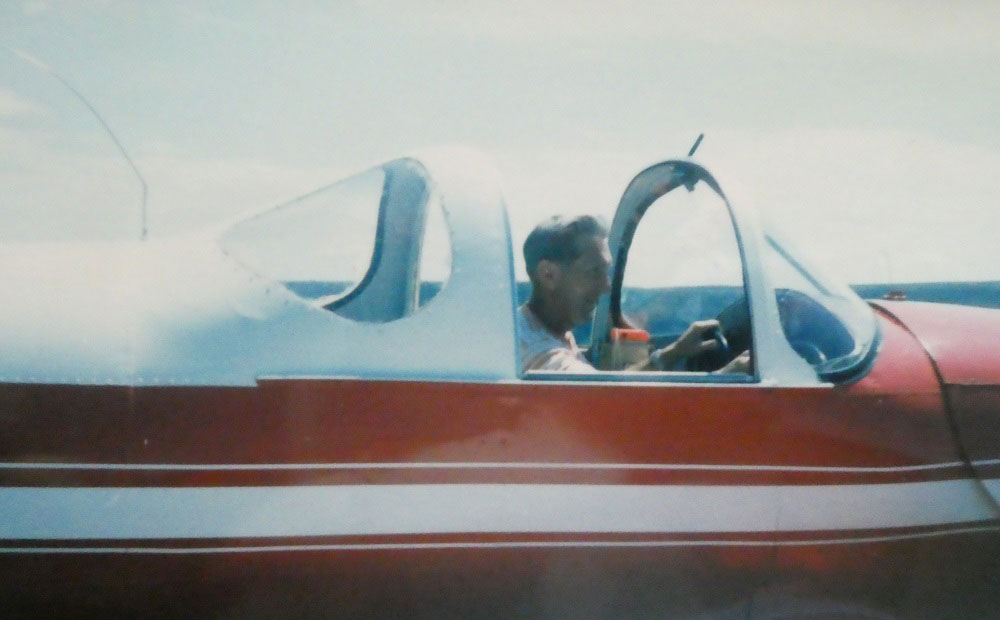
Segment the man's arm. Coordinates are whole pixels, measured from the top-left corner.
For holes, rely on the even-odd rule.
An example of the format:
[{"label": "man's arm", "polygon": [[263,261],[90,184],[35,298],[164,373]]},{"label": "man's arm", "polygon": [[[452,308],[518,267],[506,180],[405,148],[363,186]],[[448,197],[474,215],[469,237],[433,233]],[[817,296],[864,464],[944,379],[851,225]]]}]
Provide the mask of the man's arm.
[{"label": "man's arm", "polygon": [[735,373],[750,374],[751,372],[751,359],[749,350],[745,350],[739,355],[728,363],[723,367],[713,372],[719,374]]},{"label": "man's arm", "polygon": [[538,355],[527,362],[524,368],[524,372],[534,371],[547,372],[555,372],[581,374],[587,374],[596,372],[595,368],[588,363],[580,359],[570,349],[555,348]]},{"label": "man's arm", "polygon": [[715,339],[706,339],[709,334],[720,327],[719,321],[713,319],[693,322],[688,328],[676,341],[665,347],[653,352],[650,356],[650,364],[653,369],[671,369],[679,359],[694,357],[708,351],[713,350],[719,346]]},{"label": "man's arm", "polygon": [[[631,371],[650,370],[665,370],[673,368],[679,360],[696,356],[708,351],[712,351],[718,347],[718,342],[709,336],[714,330],[719,329],[720,325],[718,321],[714,319],[693,322],[682,335],[672,343],[651,353],[648,360],[631,365],[626,369]],[[739,372],[748,372],[749,364],[749,352],[746,351],[716,372],[722,373]]]}]

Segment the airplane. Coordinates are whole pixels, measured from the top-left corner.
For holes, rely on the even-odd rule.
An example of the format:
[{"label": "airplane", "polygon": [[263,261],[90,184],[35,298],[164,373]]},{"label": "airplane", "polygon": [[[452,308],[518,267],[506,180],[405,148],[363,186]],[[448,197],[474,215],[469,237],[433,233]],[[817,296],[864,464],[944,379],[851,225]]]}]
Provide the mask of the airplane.
[{"label": "airplane", "polygon": [[[655,163],[628,183],[609,229],[611,287],[580,336],[594,373],[523,372],[514,317],[521,302],[500,176],[484,155],[459,146],[420,150],[264,211],[187,234],[123,242],[23,243],[0,246],[0,282],[8,293],[0,307],[0,597],[8,617],[371,617],[1000,618],[1000,351],[1000,310],[861,298],[814,267],[749,206],[730,199],[707,167],[689,157]],[[691,320],[715,317],[720,323],[715,350],[655,371],[629,371],[627,362],[673,340]],[[747,372],[717,372],[745,349],[753,362]]]}]

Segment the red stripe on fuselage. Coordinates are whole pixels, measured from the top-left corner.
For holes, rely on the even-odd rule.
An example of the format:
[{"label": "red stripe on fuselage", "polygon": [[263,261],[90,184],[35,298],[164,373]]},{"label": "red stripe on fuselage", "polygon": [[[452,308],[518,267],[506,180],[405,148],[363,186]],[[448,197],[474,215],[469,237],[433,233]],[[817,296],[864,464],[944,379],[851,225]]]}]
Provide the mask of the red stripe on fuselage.
[{"label": "red stripe on fuselage", "polygon": [[[919,344],[895,323],[883,321],[884,344],[871,373],[851,386],[788,388],[742,385],[652,384],[543,382],[483,383],[310,379],[266,380],[257,387],[143,387],[0,384],[0,463],[24,463],[301,465],[311,463],[585,463],[702,464],[712,466],[796,466],[892,468],[959,462],[935,377]],[[175,471],[7,470],[0,472],[5,485],[145,485],[338,484],[394,482],[541,482],[659,484],[827,484],[950,479],[966,475],[949,469],[870,472],[835,472],[704,470],[455,470],[327,471],[304,468],[291,470]]]},{"label": "red stripe on fuselage", "polygon": [[355,467],[274,468],[172,469],[168,467],[150,469],[69,467],[64,469],[25,467],[0,469],[0,486],[20,487],[188,487],[407,484],[616,484],[639,485],[802,485],[877,484],[965,479],[973,476],[971,468],[957,463],[918,469],[823,470],[712,468],[685,467],[676,469],[653,467],[568,467],[521,465],[477,467],[472,464],[460,467],[408,467],[404,465],[374,468],[359,464]]}]

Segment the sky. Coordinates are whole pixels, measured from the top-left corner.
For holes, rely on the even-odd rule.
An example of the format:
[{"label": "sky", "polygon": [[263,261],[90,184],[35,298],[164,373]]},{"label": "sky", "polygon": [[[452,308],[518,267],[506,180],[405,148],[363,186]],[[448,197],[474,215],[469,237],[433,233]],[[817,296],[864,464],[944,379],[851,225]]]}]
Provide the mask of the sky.
[{"label": "sky", "polygon": [[[685,155],[699,132],[707,135],[696,157],[712,171],[732,198],[755,205],[833,275],[850,282],[961,280],[1000,280],[1000,187],[1000,37],[1000,3],[982,1],[702,2],[287,2],[152,2],[11,0],[0,5],[0,46],[40,60],[79,91],[111,127],[147,183],[149,235],[166,236],[279,202],[425,146],[460,143],[483,150],[500,169],[516,247],[539,219],[554,213],[601,213],[609,218],[631,176],[653,162]],[[25,82],[9,60],[0,87],[0,139],[9,161],[0,170],[8,199],[0,199],[0,242],[134,238],[137,234],[136,182],[119,162],[82,136],[66,139],[65,127],[35,126],[39,110],[56,102],[56,96]],[[42,180],[10,161],[52,163]]]}]

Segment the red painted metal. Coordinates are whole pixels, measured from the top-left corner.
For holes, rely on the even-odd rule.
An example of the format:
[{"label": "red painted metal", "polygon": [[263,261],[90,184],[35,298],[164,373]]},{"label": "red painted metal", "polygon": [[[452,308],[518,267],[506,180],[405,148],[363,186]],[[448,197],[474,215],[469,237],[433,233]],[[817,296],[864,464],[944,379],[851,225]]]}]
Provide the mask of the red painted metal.
[{"label": "red painted metal", "polygon": [[[0,458],[7,462],[45,463],[242,464],[451,462],[759,465],[888,467],[949,463],[960,459],[951,440],[936,379],[918,345],[893,322],[885,322],[883,350],[869,375],[853,385],[821,388],[790,388],[732,385],[722,387],[691,384],[574,384],[533,382],[498,384],[297,379],[264,381],[256,388],[0,386]],[[610,470],[597,473],[593,482],[642,482],[646,473]],[[337,480],[326,473],[301,470],[295,483],[322,483]],[[212,483],[212,473],[190,472],[180,484]],[[155,474],[123,473],[122,484],[145,484]],[[733,483],[749,483],[745,473],[731,479]],[[66,474],[33,472],[54,480]]]},{"label": "red painted metal", "polygon": [[[945,387],[945,396],[963,454],[971,463],[978,477],[983,480],[1000,479],[1000,368],[1000,343],[995,336],[1000,333],[1000,310],[913,302],[899,303],[878,302],[880,306],[900,319],[916,337],[931,357]],[[995,501],[1000,502],[1000,496],[991,491]]]},{"label": "red painted metal", "polygon": [[[1000,386],[969,386],[951,385],[947,387],[948,402],[953,413],[963,449],[978,475],[983,480],[1000,479]],[[1000,497],[994,495],[995,500],[1000,501]]]},{"label": "red painted metal", "polygon": [[[190,486],[486,482],[600,484],[844,484],[959,479],[969,476],[954,441],[938,379],[920,344],[892,317],[882,316],[883,347],[870,373],[852,385],[800,388],[729,385],[518,382],[509,384],[302,379],[268,380],[253,388],[0,385],[0,460],[7,463],[235,465],[304,465],[287,469],[0,469],[3,486]],[[0,595],[11,615],[187,617],[574,617],[784,614],[793,617],[838,609],[842,615],[918,618],[998,616],[1000,535],[995,528],[954,528],[852,531],[852,541],[829,542],[830,532],[730,532],[715,534],[476,534],[420,536],[128,541],[43,541],[58,553],[41,554],[10,552],[0,555]],[[644,464],[660,468],[632,468],[406,467],[413,463],[481,463]],[[725,466],[868,467],[876,471],[741,470]],[[10,541],[11,549],[36,549],[39,541]],[[671,469],[663,465],[721,465],[716,469]],[[359,464],[346,470],[303,466],[322,464]],[[898,471],[887,468],[944,464],[939,468]],[[386,469],[365,468],[368,463],[398,463]],[[586,546],[608,541],[635,546]],[[146,546],[150,553],[116,552]],[[226,551],[195,551],[217,545]]]},{"label": "red painted metal", "polygon": [[721,617],[752,618],[998,618],[996,587],[1000,558],[984,551],[997,549],[995,533],[966,536],[827,546],[683,547],[614,549],[556,548],[299,551],[260,553],[145,555],[130,554],[18,556],[0,558],[0,575],[7,617],[279,618],[388,617],[425,618],[456,617],[491,618]]},{"label": "red painted metal", "polygon": [[974,307],[916,302],[893,302],[879,301],[874,304],[897,317],[918,339],[933,359],[945,383],[965,385],[997,385],[1000,380],[1000,343],[996,340],[1000,331],[1000,310]]}]

